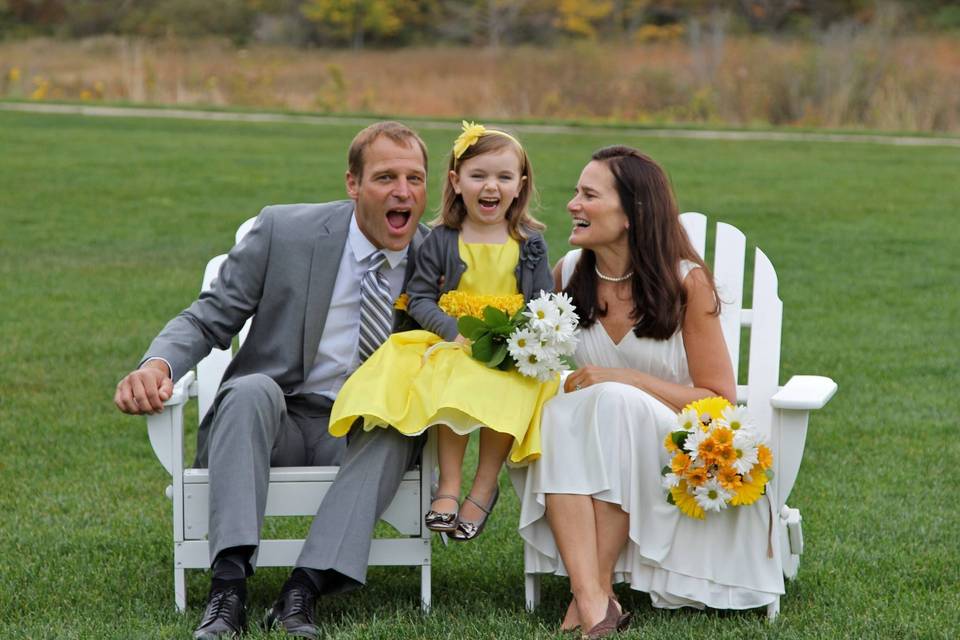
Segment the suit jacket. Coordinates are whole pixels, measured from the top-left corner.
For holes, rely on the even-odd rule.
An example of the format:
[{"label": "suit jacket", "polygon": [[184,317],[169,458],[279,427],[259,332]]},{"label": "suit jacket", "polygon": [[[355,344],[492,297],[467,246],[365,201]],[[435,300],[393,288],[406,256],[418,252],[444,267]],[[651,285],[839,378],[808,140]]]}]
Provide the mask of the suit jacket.
[{"label": "suit jacket", "polygon": [[[346,200],[322,204],[275,205],[264,208],[251,229],[230,252],[210,290],[203,292],[195,302],[168,323],[151,344],[141,362],[153,357],[166,358],[178,378],[191,369],[214,348],[227,349],[247,318],[254,316],[247,338],[226,369],[222,382],[238,376],[260,373],[272,378],[287,396],[299,390],[312,368],[322,334],[341,257],[345,247],[354,202]],[[413,271],[416,250],[427,233],[422,225],[410,245],[403,287]],[[204,450],[205,436],[210,417],[209,413],[203,421],[198,439],[198,455]],[[395,326],[403,319],[395,317]]]}]

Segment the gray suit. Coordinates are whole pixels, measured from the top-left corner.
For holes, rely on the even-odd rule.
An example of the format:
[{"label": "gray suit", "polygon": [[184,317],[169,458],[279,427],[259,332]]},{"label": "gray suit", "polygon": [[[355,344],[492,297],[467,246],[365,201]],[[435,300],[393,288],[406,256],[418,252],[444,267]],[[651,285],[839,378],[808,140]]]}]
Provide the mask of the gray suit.
[{"label": "gray suit", "polygon": [[[318,395],[299,393],[314,363],[355,204],[350,200],[323,204],[276,205],[264,208],[249,233],[231,250],[212,288],[165,326],[142,358],[162,357],[169,362],[177,379],[215,348],[227,348],[248,317],[254,315],[249,334],[226,371],[216,398],[199,429],[196,466],[208,466],[210,473],[210,558],[229,547],[259,545],[270,465],[341,464],[341,470],[317,514],[297,566],[333,570],[346,577],[341,588],[364,583],[372,528],[394,495],[404,471],[416,461],[423,441],[404,437],[389,429],[359,434],[347,444],[326,434],[331,401]],[[426,233],[422,227],[410,245],[404,283],[410,278],[416,250]]]}]

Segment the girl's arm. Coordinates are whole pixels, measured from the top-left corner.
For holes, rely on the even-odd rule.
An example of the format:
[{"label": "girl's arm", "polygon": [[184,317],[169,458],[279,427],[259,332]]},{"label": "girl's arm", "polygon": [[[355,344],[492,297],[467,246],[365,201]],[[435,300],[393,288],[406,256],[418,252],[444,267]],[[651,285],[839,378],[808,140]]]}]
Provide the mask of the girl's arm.
[{"label": "girl's arm", "polygon": [[427,237],[416,252],[415,267],[406,288],[409,298],[407,312],[423,329],[433,332],[448,341],[454,341],[459,334],[456,320],[441,310],[437,303],[441,294],[440,279],[444,276],[443,269],[444,259],[441,235],[434,230]]},{"label": "girl's arm", "polygon": [[691,270],[684,282],[688,297],[687,306],[682,324],[683,339],[693,387],[669,382],[634,369],[608,368],[589,365],[578,369],[568,376],[564,387],[567,392],[574,391],[578,385],[582,388],[601,382],[614,381],[633,385],[656,397],[676,411],[693,401],[709,396],[721,396],[733,403],[737,402],[735,379],[718,316],[713,315],[714,303],[713,290],[701,268]]}]

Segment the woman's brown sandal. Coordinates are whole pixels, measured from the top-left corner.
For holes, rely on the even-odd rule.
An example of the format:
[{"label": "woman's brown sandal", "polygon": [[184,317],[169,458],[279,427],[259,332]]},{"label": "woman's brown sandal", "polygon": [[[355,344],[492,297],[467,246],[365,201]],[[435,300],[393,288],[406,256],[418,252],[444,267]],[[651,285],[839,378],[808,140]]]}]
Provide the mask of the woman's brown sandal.
[{"label": "woman's brown sandal", "polygon": [[[614,599],[609,598],[605,617],[580,637],[584,640],[597,640],[601,638],[605,638],[618,632],[624,615],[618,608]],[[629,617],[625,623],[629,624]]]},{"label": "woman's brown sandal", "polygon": [[[424,517],[424,525],[430,530],[445,533],[449,533],[453,532],[457,529],[458,521],[458,512],[442,512],[430,509]],[[433,497],[433,501],[444,499],[448,499],[456,502],[460,502],[458,496],[447,494],[438,494]]]}]

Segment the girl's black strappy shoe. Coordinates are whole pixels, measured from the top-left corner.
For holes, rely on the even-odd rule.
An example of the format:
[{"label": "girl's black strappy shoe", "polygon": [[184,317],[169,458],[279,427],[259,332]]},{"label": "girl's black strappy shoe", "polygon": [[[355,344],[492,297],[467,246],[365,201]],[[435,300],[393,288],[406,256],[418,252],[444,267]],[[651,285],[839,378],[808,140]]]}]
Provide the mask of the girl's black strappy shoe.
[{"label": "girl's black strappy shoe", "polygon": [[479,521],[470,521],[458,520],[456,528],[450,536],[450,538],[456,541],[468,541],[473,539],[480,535],[499,497],[499,486],[497,486],[490,504],[486,506],[480,504],[469,495],[464,499],[474,504],[485,514]]},{"label": "girl's black strappy shoe", "polygon": [[[445,533],[452,533],[457,529],[458,519],[458,512],[440,512],[431,509],[424,515],[424,523],[427,529],[434,531]],[[433,497],[433,501],[440,499],[449,499],[455,502],[460,502],[458,496],[447,494],[438,494]]]}]

